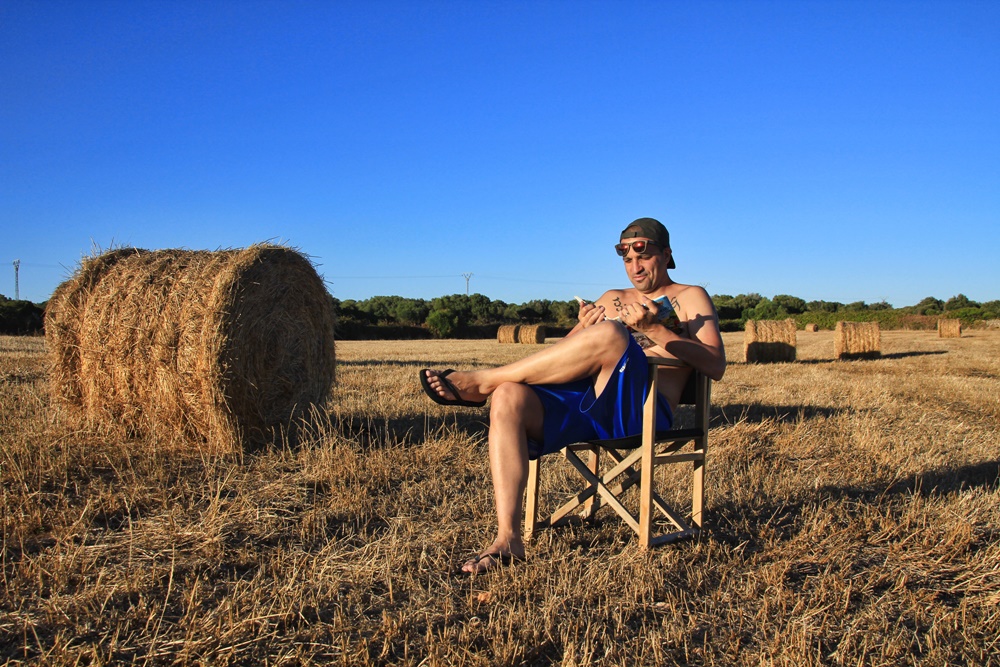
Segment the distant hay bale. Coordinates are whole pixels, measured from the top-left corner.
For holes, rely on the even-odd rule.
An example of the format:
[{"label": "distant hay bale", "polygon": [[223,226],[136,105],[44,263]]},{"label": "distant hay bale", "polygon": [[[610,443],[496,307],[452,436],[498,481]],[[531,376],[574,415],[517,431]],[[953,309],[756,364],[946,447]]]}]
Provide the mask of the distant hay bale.
[{"label": "distant hay bale", "polygon": [[818,324],[814,323],[809,323],[805,325],[804,330],[807,332],[818,332],[819,329]]},{"label": "distant hay bale", "polygon": [[334,379],[335,359],[333,301],[309,260],[292,249],[271,245],[257,245],[244,249],[213,251],[117,249],[83,261],[79,269],[56,289],[47,306],[45,328],[49,351],[52,394],[83,426],[120,430],[127,434],[190,438],[223,450],[264,443],[284,431],[328,397]]},{"label": "distant hay bale", "polygon": [[835,350],[834,355],[836,359],[853,359],[876,358],[880,357],[880,328],[878,322],[850,322],[840,321],[836,323],[835,336]]},{"label": "distant hay bale", "polygon": [[546,328],[541,325],[521,325],[517,333],[517,339],[520,344],[539,344],[544,343],[546,335]]},{"label": "distant hay bale", "polygon": [[962,325],[961,320],[952,318],[943,318],[938,320],[937,324],[938,334],[940,338],[960,338],[962,334]]},{"label": "distant hay bale", "polygon": [[498,328],[497,335],[497,341],[501,344],[510,344],[514,343],[527,344],[537,344],[544,343],[547,332],[545,327],[541,325],[502,325]]},{"label": "distant hay bale", "polygon": [[1000,329],[1000,319],[990,319],[985,321],[985,325],[987,329]]},{"label": "distant hay bale", "polygon": [[744,340],[745,359],[747,363],[765,363],[788,362],[794,361],[796,357],[796,322],[790,318],[782,321],[764,320],[748,320],[745,325]]},{"label": "distant hay bale", "polygon": [[513,344],[518,342],[518,332],[521,325],[502,325],[498,328],[497,337],[498,343],[503,344]]}]

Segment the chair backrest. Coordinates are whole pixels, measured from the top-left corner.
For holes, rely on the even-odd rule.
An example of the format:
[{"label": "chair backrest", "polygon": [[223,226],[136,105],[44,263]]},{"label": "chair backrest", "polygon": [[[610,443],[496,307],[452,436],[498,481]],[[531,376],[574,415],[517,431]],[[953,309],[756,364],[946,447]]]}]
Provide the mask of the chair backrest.
[{"label": "chair backrest", "polygon": [[[698,403],[699,383],[708,380],[698,370],[692,369],[684,385],[678,405],[694,405]],[[690,368],[687,364],[676,359],[672,359],[653,357],[648,357],[647,361],[652,372],[656,372],[669,368]]]},{"label": "chair backrest", "polygon": [[[692,406],[694,410],[694,419],[697,428],[707,429],[710,410],[711,392],[711,382],[708,377],[696,369],[692,369],[685,383],[678,402],[678,406]],[[685,363],[675,359],[669,359],[650,357],[648,363],[652,372],[657,372],[666,368],[689,367]],[[676,423],[671,430],[676,430],[680,427]],[[662,432],[658,431],[658,436]]]}]

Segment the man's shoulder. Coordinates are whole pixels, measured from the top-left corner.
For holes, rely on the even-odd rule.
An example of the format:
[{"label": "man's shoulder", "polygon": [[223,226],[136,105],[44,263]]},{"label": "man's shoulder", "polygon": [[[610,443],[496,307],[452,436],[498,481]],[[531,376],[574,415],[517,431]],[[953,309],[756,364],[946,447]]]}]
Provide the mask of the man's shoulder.
[{"label": "man's shoulder", "polygon": [[698,285],[693,285],[677,283],[674,283],[674,295],[678,297],[693,297],[695,298],[708,297],[707,291],[702,287]]}]

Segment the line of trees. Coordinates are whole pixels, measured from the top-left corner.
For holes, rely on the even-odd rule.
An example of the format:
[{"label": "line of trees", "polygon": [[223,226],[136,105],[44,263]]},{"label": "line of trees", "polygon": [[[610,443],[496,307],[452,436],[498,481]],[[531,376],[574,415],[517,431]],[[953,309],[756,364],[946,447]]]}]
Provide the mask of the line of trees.
[{"label": "line of trees", "polygon": [[978,322],[1000,319],[1000,299],[982,303],[976,302],[961,294],[943,300],[928,296],[915,305],[897,308],[884,301],[869,303],[862,301],[847,303],[824,301],[807,301],[790,295],[777,295],[770,299],[754,293],[735,296],[717,295],[712,297],[724,329],[742,329],[747,320],[795,319],[800,326],[813,322],[823,328],[833,328],[838,320],[861,321],[877,321],[885,328],[934,328],[939,317],[959,318],[968,326],[973,326]]},{"label": "line of trees", "polygon": [[[373,334],[372,327],[409,327],[424,330],[429,336],[444,337],[486,335],[501,324],[545,323],[561,329],[575,326],[578,307],[576,301],[533,300],[522,304],[510,304],[478,294],[466,295],[457,294],[429,300],[380,295],[363,301],[334,299],[338,315],[338,331],[348,336]],[[930,296],[912,306],[896,308],[884,301],[869,303],[862,301],[847,303],[828,301],[809,301],[789,295],[777,295],[771,298],[752,293],[736,295],[716,295],[712,297],[724,330],[742,330],[747,320],[794,319],[801,325],[815,323],[824,328],[833,328],[837,320],[878,321],[886,328],[933,328],[938,317],[957,317],[970,326],[981,320],[1000,319],[1000,300],[978,303],[961,294],[944,301]]]},{"label": "line of trees", "polygon": [[[455,294],[427,300],[392,296],[376,296],[365,300],[333,299],[338,316],[337,332],[339,338],[495,337],[497,327],[503,324],[545,324],[557,330],[575,326],[578,309],[577,301],[538,299],[516,305],[477,294]],[[858,302],[807,301],[791,295],[777,295],[769,299],[756,293],[736,295],[714,295],[712,299],[718,312],[723,330],[742,330],[747,320],[795,319],[800,327],[811,322],[823,328],[833,328],[838,320],[877,321],[885,328],[933,328],[938,317],[960,318],[967,327],[988,320],[1000,320],[1000,300],[978,303],[960,293],[946,300],[928,297],[911,306],[896,308],[884,301],[872,303]],[[42,332],[45,304],[9,299],[0,293],[0,334],[29,334]]]},{"label": "line of trees", "polygon": [[890,304],[884,301],[869,304],[863,301],[848,303],[821,301],[806,301],[800,298],[788,295],[777,295],[770,299],[753,293],[736,296],[718,295],[711,297],[722,319],[774,319],[812,312],[835,313],[889,311],[897,310],[906,314],[933,316],[948,316],[976,317],[982,314],[995,316],[1000,309],[1000,300],[979,303],[971,300],[963,294],[958,294],[945,301],[932,297],[927,297],[915,305],[896,309]]},{"label": "line of trees", "polygon": [[470,295],[458,294],[439,297],[429,300],[390,296],[378,296],[359,301],[334,299],[338,320],[337,329],[340,337],[365,337],[379,332],[374,327],[389,327],[408,337],[420,335],[421,331],[438,338],[488,336],[495,335],[498,325],[515,323],[536,324],[544,323],[556,327],[573,327],[579,307],[575,300],[559,301],[540,299],[518,304],[510,304],[500,300],[492,300],[479,293]]}]

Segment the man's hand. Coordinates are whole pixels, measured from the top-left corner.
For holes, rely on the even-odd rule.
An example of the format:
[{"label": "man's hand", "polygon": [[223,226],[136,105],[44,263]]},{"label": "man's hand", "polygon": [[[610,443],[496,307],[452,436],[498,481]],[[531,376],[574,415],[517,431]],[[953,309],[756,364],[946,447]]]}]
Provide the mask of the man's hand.
[{"label": "man's hand", "polygon": [[658,313],[660,306],[656,303],[642,295],[640,303],[624,304],[620,312],[622,322],[631,328],[637,331],[645,331],[654,325],[658,323]]},{"label": "man's hand", "polygon": [[583,329],[605,320],[605,310],[603,306],[599,306],[579,299],[580,303],[580,308],[578,314],[578,320]]}]

